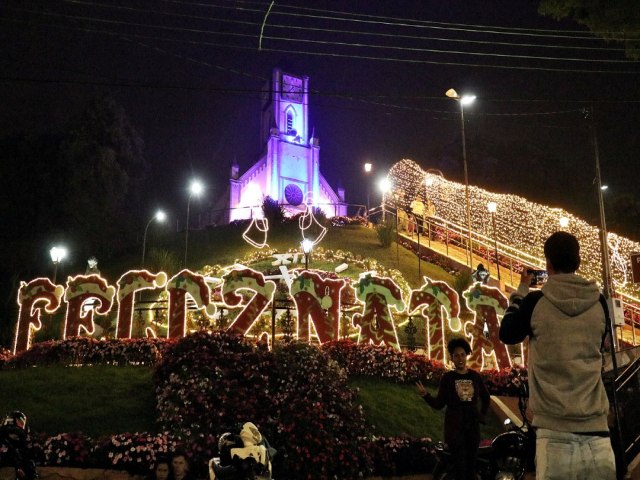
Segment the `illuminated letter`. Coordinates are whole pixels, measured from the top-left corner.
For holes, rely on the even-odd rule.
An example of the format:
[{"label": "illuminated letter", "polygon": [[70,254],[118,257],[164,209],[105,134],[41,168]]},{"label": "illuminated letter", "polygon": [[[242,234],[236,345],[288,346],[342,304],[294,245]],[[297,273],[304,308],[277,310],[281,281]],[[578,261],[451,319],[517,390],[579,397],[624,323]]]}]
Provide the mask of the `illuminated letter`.
[{"label": "illuminated letter", "polygon": [[309,316],[319,339],[320,343],[339,339],[340,294],[346,283],[346,279],[323,279],[316,272],[304,271],[291,283],[290,293],[294,300],[298,311],[298,338],[305,341],[309,340],[311,334]]},{"label": "illuminated letter", "polygon": [[260,316],[272,300],[276,289],[275,281],[265,280],[262,273],[248,268],[235,268],[222,277],[223,281],[222,294],[225,305],[229,307],[242,306],[243,302],[243,297],[235,292],[243,290],[248,290],[254,294],[251,299],[247,302],[245,307],[238,315],[228,329],[229,332],[244,335],[248,332],[253,324]]},{"label": "illuminated letter", "polygon": [[107,284],[106,280],[98,275],[78,275],[77,277],[68,277],[65,299],[68,305],[63,338],[80,335],[81,330],[85,330],[88,334],[93,334],[95,326],[93,320],[94,312],[98,314],[106,314],[110,311],[115,293],[115,288]]},{"label": "illuminated letter", "polygon": [[392,306],[399,312],[404,310],[405,306],[403,302],[401,289],[389,278],[381,278],[364,272],[360,277],[356,290],[356,296],[359,301],[364,302],[364,314],[353,314],[353,325],[359,327],[359,342],[363,341],[377,345],[386,345],[400,351],[399,343],[390,310]]},{"label": "illuminated letter", "polygon": [[444,282],[432,280],[424,276],[425,283],[417,290],[412,290],[409,305],[409,311],[411,315],[418,310],[421,315],[427,318],[427,352],[430,359],[445,363],[445,346],[446,330],[452,330],[450,324],[446,325],[442,312],[445,311],[449,320],[458,317],[460,311],[459,298],[457,292]]},{"label": "illuminated letter", "polygon": [[210,303],[211,294],[210,289],[205,280],[204,276],[192,272],[188,270],[183,270],[167,281],[167,289],[169,296],[168,323],[168,338],[183,338],[186,334],[187,313],[186,296],[188,293],[194,300],[198,308],[203,310],[206,315],[211,317],[215,314],[216,310],[215,304]]},{"label": "illuminated letter", "polygon": [[132,270],[121,276],[117,283],[118,287],[117,295],[117,299],[119,307],[117,320],[116,333],[116,338],[131,338],[134,300],[136,292],[143,290],[163,287],[167,282],[167,276],[163,271],[157,274],[153,274],[145,270]]},{"label": "illuminated letter", "polygon": [[[508,305],[508,300],[499,289],[487,286],[478,282],[465,291],[463,295],[470,309],[475,312],[475,319],[465,323],[465,333],[471,337],[472,353],[470,357],[470,367],[481,370],[485,369],[485,357],[493,357],[497,368],[499,369],[511,366],[510,358],[506,347],[499,339],[499,324],[497,315],[503,315]],[[484,336],[485,325],[490,338]]]},{"label": "illuminated letter", "polygon": [[33,333],[41,328],[41,318],[42,308],[48,314],[54,313],[59,306],[64,293],[64,289],[62,285],[54,285],[48,278],[39,278],[33,280],[28,283],[22,282],[19,289],[17,300],[19,307],[19,312],[15,336],[13,351],[14,355],[30,348]]}]

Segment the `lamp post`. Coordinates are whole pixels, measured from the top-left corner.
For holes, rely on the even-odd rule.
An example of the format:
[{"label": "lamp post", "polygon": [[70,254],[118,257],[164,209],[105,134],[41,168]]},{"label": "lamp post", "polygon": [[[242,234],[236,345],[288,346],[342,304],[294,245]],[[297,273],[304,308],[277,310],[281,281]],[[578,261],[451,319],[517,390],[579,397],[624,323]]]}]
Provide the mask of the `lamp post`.
[{"label": "lamp post", "polygon": [[66,257],[68,253],[67,249],[62,246],[54,246],[49,251],[51,259],[54,265],[54,269],[53,282],[55,285],[57,278],[57,272],[58,264],[62,262]]},{"label": "lamp post", "polygon": [[[370,183],[368,178],[367,181],[367,200],[366,209],[367,213],[366,216],[368,220],[368,213],[370,209]],[[364,164],[364,170],[368,177],[372,169],[372,164],[368,162]]]},{"label": "lamp post", "polygon": [[470,267],[473,263],[473,259],[472,234],[471,229],[470,206],[468,172],[464,118],[464,106],[469,105],[475,101],[476,97],[475,95],[467,95],[459,96],[457,92],[453,89],[450,89],[444,94],[448,97],[458,101],[460,108],[462,147],[464,172],[465,192],[465,197],[466,215],[468,232],[469,254],[468,260]]},{"label": "lamp post", "polygon": [[309,269],[308,268],[308,259],[313,247],[313,243],[312,241],[308,239],[304,239],[301,244],[305,258],[305,270]]},{"label": "lamp post", "polygon": [[379,187],[382,193],[382,220],[384,224],[386,218],[385,213],[385,204],[386,194],[391,190],[392,186],[392,184],[388,177],[386,177],[379,181]]},{"label": "lamp post", "polygon": [[147,233],[148,229],[151,223],[155,220],[160,223],[164,222],[166,218],[166,214],[162,210],[158,210],[150,219],[146,225],[144,232],[143,238],[142,255],[142,259],[141,264],[144,268],[145,258],[146,243]]},{"label": "lamp post", "polygon": [[199,196],[202,192],[204,188],[201,182],[197,180],[193,180],[190,185],[189,189],[189,193],[187,209],[186,225],[185,242],[184,268],[187,268],[188,241],[189,231],[189,225],[190,205],[191,199],[194,195]]},{"label": "lamp post", "polygon": [[493,233],[494,245],[495,257],[497,272],[498,281],[502,280],[501,279],[499,263],[498,248],[497,244],[496,223],[495,217],[497,209],[497,205],[496,202],[490,202],[486,205],[488,209],[491,214],[492,222]]}]

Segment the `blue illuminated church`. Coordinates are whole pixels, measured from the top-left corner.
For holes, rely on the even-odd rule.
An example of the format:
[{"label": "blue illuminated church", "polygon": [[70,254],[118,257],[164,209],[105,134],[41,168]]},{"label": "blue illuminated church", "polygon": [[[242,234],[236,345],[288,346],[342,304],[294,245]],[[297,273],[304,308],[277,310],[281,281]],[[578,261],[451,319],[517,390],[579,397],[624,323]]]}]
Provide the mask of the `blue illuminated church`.
[{"label": "blue illuminated church", "polygon": [[290,74],[274,68],[272,77],[263,89],[262,100],[261,137],[264,147],[258,161],[240,176],[238,164],[232,165],[229,193],[228,221],[262,216],[261,206],[264,198],[268,196],[282,204],[290,216],[303,211],[308,203],[323,210],[328,217],[347,214],[343,188],[336,193],[320,172],[320,150],[319,141],[313,131],[309,132],[308,115],[308,91],[309,77]]}]

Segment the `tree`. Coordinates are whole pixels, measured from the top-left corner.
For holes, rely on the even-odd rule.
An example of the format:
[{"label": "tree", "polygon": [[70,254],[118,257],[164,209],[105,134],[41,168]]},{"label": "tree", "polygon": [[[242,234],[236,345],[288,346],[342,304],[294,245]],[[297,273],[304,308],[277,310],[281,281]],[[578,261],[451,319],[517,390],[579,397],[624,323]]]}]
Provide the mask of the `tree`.
[{"label": "tree", "polygon": [[64,192],[64,221],[68,229],[77,236],[76,240],[84,255],[96,255],[108,258],[119,253],[135,239],[140,219],[140,207],[146,174],[146,164],[143,152],[143,141],[129,121],[123,108],[110,97],[101,97],[91,103],[72,123],[66,140],[61,147],[61,167],[65,179]]},{"label": "tree", "polygon": [[539,12],[544,15],[549,15],[558,20],[566,18],[571,18],[577,22],[588,27],[595,34],[607,40],[624,43],[626,54],[629,58],[640,58],[640,10],[637,0],[541,0],[539,8]]}]

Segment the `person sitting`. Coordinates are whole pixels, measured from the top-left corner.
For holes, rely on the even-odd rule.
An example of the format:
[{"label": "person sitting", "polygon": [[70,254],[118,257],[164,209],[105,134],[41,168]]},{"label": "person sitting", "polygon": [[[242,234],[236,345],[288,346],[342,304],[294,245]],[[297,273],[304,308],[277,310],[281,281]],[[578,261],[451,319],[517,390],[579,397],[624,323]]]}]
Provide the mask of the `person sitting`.
[{"label": "person sitting", "polygon": [[190,467],[188,459],[185,452],[180,450],[176,450],[172,455],[171,460],[171,465],[172,475],[174,480],[190,480],[193,478],[189,471]]},{"label": "person sitting", "polygon": [[490,274],[488,270],[486,270],[483,264],[479,263],[476,269],[472,274],[472,277],[474,281],[484,283],[482,284],[487,284],[489,279]]},{"label": "person sitting", "polygon": [[169,480],[171,472],[171,467],[170,463],[169,458],[162,456],[157,456],[153,470],[153,471],[147,478],[150,480]]}]

